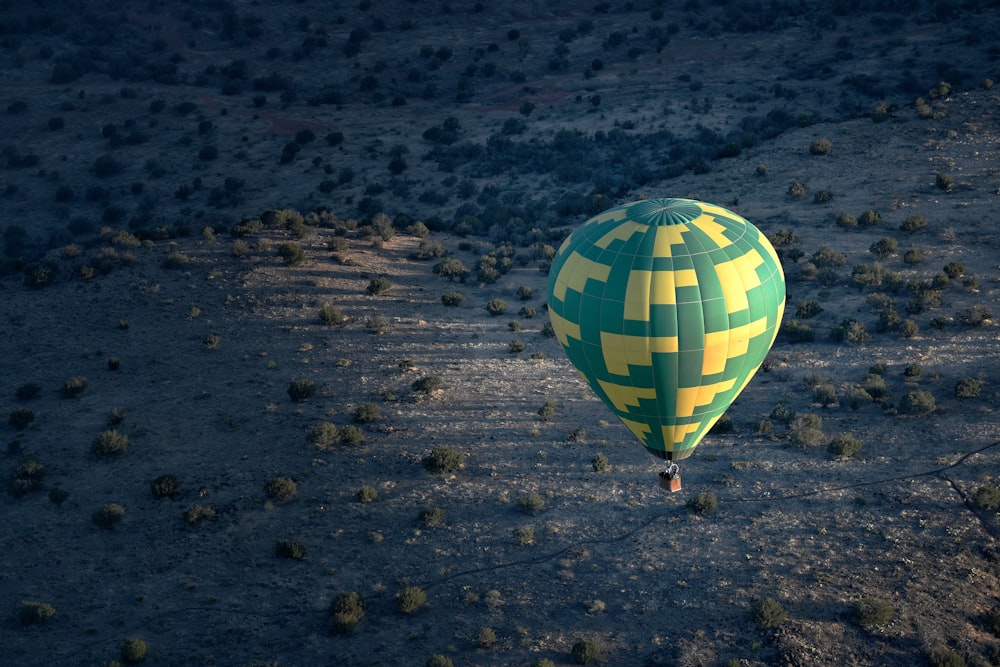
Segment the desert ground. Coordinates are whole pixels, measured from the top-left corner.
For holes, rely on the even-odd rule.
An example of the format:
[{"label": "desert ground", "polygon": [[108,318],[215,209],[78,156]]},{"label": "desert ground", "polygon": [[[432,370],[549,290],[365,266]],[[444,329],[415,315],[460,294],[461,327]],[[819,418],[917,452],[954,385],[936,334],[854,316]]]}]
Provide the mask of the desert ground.
[{"label": "desert ground", "polygon": [[[1000,77],[999,17],[990,3],[915,3],[904,12],[870,3],[732,3],[716,7],[696,3],[326,3],[253,2],[3,5],[3,227],[1,374],[6,494],[0,495],[0,662],[12,665],[538,665],[887,665],[1000,665],[1000,336],[994,314],[1000,312],[1000,98],[991,80]],[[789,284],[785,326],[760,372],[682,469],[683,490],[671,495],[657,486],[658,465],[591,392],[545,327],[547,258],[568,232],[602,206],[657,196],[690,197],[731,207],[776,240]],[[330,611],[354,592],[363,611],[345,626]],[[427,463],[435,451],[462,455],[461,465],[436,473]],[[452,280],[434,269],[450,258],[470,270]],[[861,446],[840,456],[829,444],[853,441]]]}]

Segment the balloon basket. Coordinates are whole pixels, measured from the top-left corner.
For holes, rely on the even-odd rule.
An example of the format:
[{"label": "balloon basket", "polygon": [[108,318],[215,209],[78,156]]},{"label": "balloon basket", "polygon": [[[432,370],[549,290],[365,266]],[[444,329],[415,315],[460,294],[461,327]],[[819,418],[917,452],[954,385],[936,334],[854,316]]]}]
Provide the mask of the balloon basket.
[{"label": "balloon basket", "polygon": [[681,491],[681,478],[678,472],[674,471],[674,472],[663,471],[659,473],[659,487],[672,493]]}]

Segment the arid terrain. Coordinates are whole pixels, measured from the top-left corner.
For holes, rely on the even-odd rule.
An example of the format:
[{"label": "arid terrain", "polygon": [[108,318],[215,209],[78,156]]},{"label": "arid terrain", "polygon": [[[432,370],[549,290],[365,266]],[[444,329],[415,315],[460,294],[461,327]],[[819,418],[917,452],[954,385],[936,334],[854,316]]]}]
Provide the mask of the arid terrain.
[{"label": "arid terrain", "polygon": [[[261,2],[0,3],[3,263],[0,351],[6,494],[0,495],[0,663],[19,666],[78,665],[456,665],[625,665],[997,665],[1000,661],[1000,238],[996,223],[1000,191],[1000,17],[989,2],[914,2],[904,12],[870,3],[569,3]],[[547,260],[571,228],[614,203],[652,196],[691,197],[733,208],[770,236],[781,254],[789,290],[784,328],[764,366],[716,429],[682,465],[683,490],[671,495],[657,487],[657,464],[591,392],[546,330]],[[347,592],[358,594],[350,623],[330,613]],[[435,452],[462,456],[462,466],[435,473]],[[443,262],[469,270],[449,279]]]}]

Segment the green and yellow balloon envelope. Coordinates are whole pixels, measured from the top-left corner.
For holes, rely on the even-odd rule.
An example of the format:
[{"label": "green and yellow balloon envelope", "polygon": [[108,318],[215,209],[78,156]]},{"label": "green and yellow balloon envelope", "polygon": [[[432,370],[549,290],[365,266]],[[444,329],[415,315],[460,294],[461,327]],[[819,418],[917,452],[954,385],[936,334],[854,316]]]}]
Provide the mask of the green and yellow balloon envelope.
[{"label": "green and yellow balloon envelope", "polygon": [[592,388],[655,457],[668,460],[685,459],[746,386],[763,361],[779,329],[785,301],[784,276],[775,251],[762,232],[738,215],[718,206],[687,199],[651,199],[618,206],[587,220],[566,239],[553,260],[548,283],[548,305],[551,324],[566,354]]}]

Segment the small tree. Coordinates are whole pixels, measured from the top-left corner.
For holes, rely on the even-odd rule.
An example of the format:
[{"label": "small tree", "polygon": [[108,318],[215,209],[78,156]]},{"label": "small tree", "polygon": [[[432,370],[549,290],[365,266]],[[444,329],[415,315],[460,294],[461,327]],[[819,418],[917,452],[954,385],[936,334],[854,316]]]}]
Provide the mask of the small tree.
[{"label": "small tree", "polygon": [[464,300],[464,296],[460,293],[456,291],[452,291],[442,295],[441,300],[444,305],[450,307],[458,307]]},{"label": "small tree", "polygon": [[507,303],[501,299],[492,299],[487,303],[485,307],[488,313],[492,316],[498,316],[504,313],[507,307]]},{"label": "small tree", "polygon": [[156,477],[150,484],[151,493],[154,499],[173,498],[178,496],[180,492],[180,485],[177,477],[171,474],[166,474]]},{"label": "small tree", "polygon": [[122,505],[115,503],[110,503],[104,505],[93,513],[92,518],[93,523],[98,526],[110,530],[121,524],[125,514],[125,509]]},{"label": "small tree", "polygon": [[858,453],[862,446],[861,441],[851,434],[846,433],[835,436],[829,443],[827,450],[832,456],[847,458],[852,457]]},{"label": "small tree", "polygon": [[586,665],[596,661],[600,658],[602,651],[602,645],[596,640],[588,640],[582,639],[574,643],[571,650],[571,655],[573,659],[577,664]]},{"label": "small tree", "polygon": [[119,456],[125,453],[129,446],[129,440],[127,435],[120,433],[114,429],[104,431],[95,438],[91,444],[91,450],[94,455],[105,457],[110,457]]},{"label": "small tree", "polygon": [[434,375],[419,378],[411,383],[411,389],[415,392],[428,396],[439,390],[442,386],[443,383],[441,377]]},{"label": "small tree", "polygon": [[358,593],[353,591],[340,592],[332,601],[329,610],[332,621],[331,631],[340,634],[350,634],[366,613],[364,601]]},{"label": "small tree", "polygon": [[392,284],[387,277],[381,276],[371,280],[366,289],[367,293],[374,296],[383,294],[391,290]]},{"label": "small tree", "polygon": [[128,638],[122,644],[120,650],[120,654],[122,662],[129,665],[141,663],[146,659],[148,648],[146,642],[138,638]]},{"label": "small tree", "polygon": [[399,608],[403,613],[410,614],[414,613],[423,607],[427,601],[427,596],[422,588],[415,586],[410,586],[405,588],[396,595],[396,601]]},{"label": "small tree", "polygon": [[854,604],[853,611],[853,615],[855,619],[862,627],[869,628],[886,624],[894,617],[895,611],[891,605],[884,601],[873,597],[863,597]]},{"label": "small tree", "polygon": [[973,398],[980,396],[981,384],[977,379],[970,377],[964,377],[957,381],[954,390],[955,396],[961,398]]},{"label": "small tree", "polygon": [[718,500],[715,494],[707,492],[702,492],[691,498],[687,501],[686,506],[693,512],[700,514],[711,512],[716,510],[718,506]]},{"label": "small tree", "polygon": [[317,387],[314,381],[307,379],[299,379],[291,382],[287,390],[289,397],[293,400],[299,402],[306,401],[316,393]]},{"label": "small tree", "polygon": [[45,623],[56,615],[56,610],[51,604],[34,601],[21,601],[19,610],[18,617],[22,625],[31,625]]},{"label": "small tree", "polygon": [[352,417],[356,423],[371,423],[379,420],[382,416],[377,405],[373,403],[366,403],[358,406],[354,411]]},{"label": "small tree", "polygon": [[779,602],[772,598],[768,597],[761,600],[753,607],[753,619],[756,625],[761,629],[772,629],[781,625],[787,619],[787,612]]},{"label": "small tree", "polygon": [[900,402],[900,410],[905,413],[910,414],[924,414],[933,412],[936,406],[934,397],[930,392],[922,390],[915,390],[904,395]]},{"label": "small tree", "polygon": [[439,446],[432,449],[430,453],[422,459],[423,466],[429,471],[434,474],[448,474],[456,472],[461,469],[464,463],[464,455],[446,446]]},{"label": "small tree", "polygon": [[542,496],[536,492],[530,494],[522,497],[517,500],[517,506],[520,511],[527,514],[536,514],[545,509],[545,502]]},{"label": "small tree", "polygon": [[294,497],[297,492],[297,485],[295,481],[287,477],[276,477],[267,483],[264,488],[266,496],[273,501],[280,502],[288,500]]},{"label": "small tree", "polygon": [[299,244],[292,242],[282,243],[279,247],[278,253],[287,266],[296,266],[305,262],[306,258],[305,252]]}]

